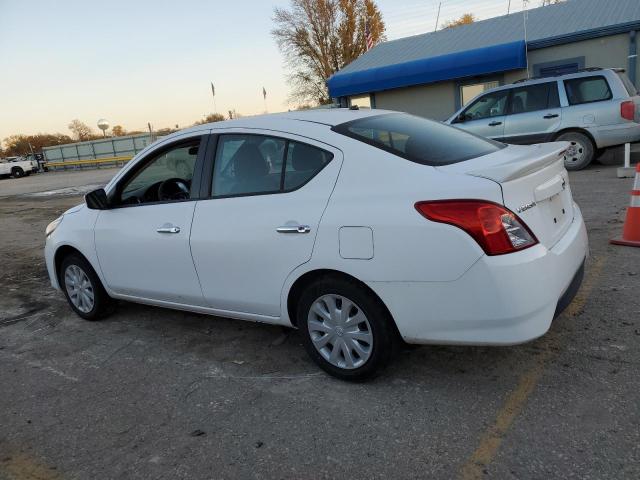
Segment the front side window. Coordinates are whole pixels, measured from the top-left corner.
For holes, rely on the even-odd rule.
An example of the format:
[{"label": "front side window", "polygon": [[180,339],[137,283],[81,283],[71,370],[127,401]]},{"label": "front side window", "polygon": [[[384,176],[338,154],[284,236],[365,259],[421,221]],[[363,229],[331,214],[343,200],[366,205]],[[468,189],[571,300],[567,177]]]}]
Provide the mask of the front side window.
[{"label": "front side window", "polygon": [[609,86],[606,80],[603,76],[594,76],[565,80],[564,83],[568,100],[570,105],[574,105],[609,100],[613,97],[612,96]]},{"label": "front side window", "polygon": [[463,115],[465,121],[476,120],[505,115],[507,100],[509,94],[508,90],[504,90],[486,94],[475,101],[464,111]]},{"label": "front side window", "polygon": [[510,104],[510,114],[514,114],[530,112],[551,108],[555,108],[559,106],[557,86],[557,82],[548,82],[550,83],[537,84],[512,89],[512,96]]},{"label": "front side window", "polygon": [[420,164],[436,166],[452,164],[491,153],[505,147],[505,145],[441,123],[402,113],[393,113],[366,117],[334,126],[332,130]]},{"label": "front side window", "polygon": [[295,190],[309,181],[331,160],[332,155],[324,150],[299,142],[269,136],[245,134],[220,135],[214,166],[212,192],[212,197],[224,197],[242,195],[274,193]]},{"label": "front side window", "polygon": [[118,189],[118,203],[123,205],[148,203],[152,202],[184,200],[190,198],[190,188],[201,139],[199,137],[187,142],[182,142],[155,155],[121,185]]}]

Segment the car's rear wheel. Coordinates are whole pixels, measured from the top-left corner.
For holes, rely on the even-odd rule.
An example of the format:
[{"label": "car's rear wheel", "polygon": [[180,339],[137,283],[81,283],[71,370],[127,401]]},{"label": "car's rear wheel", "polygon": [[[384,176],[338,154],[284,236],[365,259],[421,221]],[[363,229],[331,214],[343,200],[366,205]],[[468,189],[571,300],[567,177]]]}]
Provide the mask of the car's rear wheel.
[{"label": "car's rear wheel", "polygon": [[76,314],[87,320],[97,320],[103,317],[112,311],[113,302],[105,290],[97,275],[87,260],[79,254],[73,253],[63,259],[60,268],[60,283],[69,304]]},{"label": "car's rear wheel", "polygon": [[12,167],[11,173],[14,178],[20,178],[24,176],[25,174],[24,170],[20,167],[14,167],[13,169]]},{"label": "car's rear wheel", "polygon": [[360,284],[340,277],[326,277],[310,284],[301,295],[297,311],[298,326],[300,330],[305,348],[310,356],[318,366],[330,374],[343,380],[362,381],[372,377],[388,364],[398,342],[397,334],[387,311],[378,298]]},{"label": "car's rear wheel", "polygon": [[584,134],[577,132],[567,132],[560,135],[556,139],[556,141],[568,141],[570,144],[565,157],[565,169],[574,171],[583,169],[591,163],[595,155],[595,147],[589,137]]}]

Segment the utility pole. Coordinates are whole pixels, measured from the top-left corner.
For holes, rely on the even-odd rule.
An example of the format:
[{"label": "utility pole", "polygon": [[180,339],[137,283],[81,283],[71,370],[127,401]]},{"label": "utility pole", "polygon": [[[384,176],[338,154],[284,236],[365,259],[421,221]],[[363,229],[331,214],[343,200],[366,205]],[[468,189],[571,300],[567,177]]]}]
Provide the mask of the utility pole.
[{"label": "utility pole", "polygon": [[439,2],[437,16],[435,25],[434,32],[437,31],[439,20],[440,13],[441,9],[441,3],[443,2]]},{"label": "utility pole", "polygon": [[508,14],[509,16],[510,10],[511,0],[508,0],[507,16]]}]

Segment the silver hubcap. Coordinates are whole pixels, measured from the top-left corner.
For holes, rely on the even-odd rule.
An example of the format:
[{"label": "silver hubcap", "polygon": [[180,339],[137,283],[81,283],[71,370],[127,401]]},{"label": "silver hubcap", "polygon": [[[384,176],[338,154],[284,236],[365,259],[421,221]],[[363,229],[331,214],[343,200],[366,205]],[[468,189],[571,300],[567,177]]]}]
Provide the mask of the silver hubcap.
[{"label": "silver hubcap", "polygon": [[370,325],[367,318],[361,309],[353,302],[345,297],[334,294],[328,294],[319,298],[312,304],[308,316],[308,329],[313,345],[323,358],[333,365],[345,369],[354,369],[364,365],[371,355],[373,346],[373,337]]},{"label": "silver hubcap", "polygon": [[65,271],[65,285],[67,293],[73,305],[80,311],[84,313],[90,312],[94,306],[94,289],[86,273],[77,265],[69,265]]},{"label": "silver hubcap", "polygon": [[573,162],[580,162],[583,158],[585,154],[585,150],[584,146],[580,143],[575,141],[571,141],[571,144],[567,150],[566,155],[568,161]]}]

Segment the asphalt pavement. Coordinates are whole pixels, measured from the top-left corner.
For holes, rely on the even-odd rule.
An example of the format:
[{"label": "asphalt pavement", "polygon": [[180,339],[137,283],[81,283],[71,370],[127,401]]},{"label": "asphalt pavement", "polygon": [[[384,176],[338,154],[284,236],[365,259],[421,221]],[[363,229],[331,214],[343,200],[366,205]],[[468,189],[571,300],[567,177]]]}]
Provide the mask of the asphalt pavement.
[{"label": "asphalt pavement", "polygon": [[549,334],[536,341],[516,347],[421,347],[404,350],[393,365],[371,383],[347,384],[321,373],[304,354],[297,332],[276,327],[121,303],[115,314],[101,322],[85,322],[71,313],[61,294],[49,288],[42,256],[45,224],[82,198],[63,194],[36,196],[24,194],[106,182],[114,172],[92,171],[84,182],[59,178],[55,186],[17,188],[7,195],[8,180],[0,181],[0,226],[3,247],[0,260],[0,479],[243,479],[398,478],[603,479],[640,478],[640,249],[609,245],[608,239],[620,233],[633,179],[617,179],[614,167],[595,166],[570,174],[571,187],[587,221],[591,251],[582,288],[572,305],[553,323]]}]

